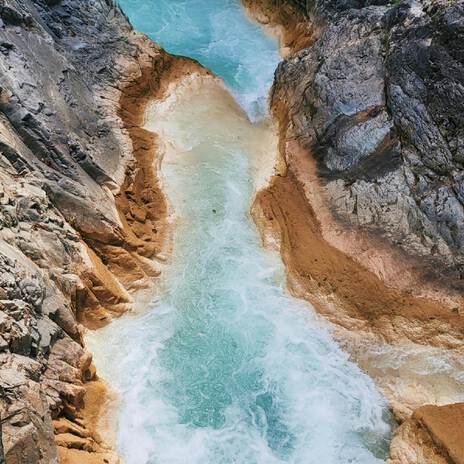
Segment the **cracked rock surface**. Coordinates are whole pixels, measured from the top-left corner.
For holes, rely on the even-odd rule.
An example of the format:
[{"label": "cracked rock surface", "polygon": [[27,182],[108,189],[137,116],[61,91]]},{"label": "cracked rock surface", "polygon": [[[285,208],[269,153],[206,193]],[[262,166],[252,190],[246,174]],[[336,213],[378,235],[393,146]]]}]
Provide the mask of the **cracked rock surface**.
[{"label": "cracked rock surface", "polygon": [[[291,1],[281,3],[298,11],[300,22],[312,23],[313,33],[311,46],[298,50],[281,63],[277,71],[271,105],[287,115],[286,134],[309,150],[317,161],[318,173],[325,187],[326,197],[335,216],[342,222],[378,235],[413,258],[420,259],[423,275],[437,277],[445,284],[459,291],[463,290],[464,264],[464,198],[463,194],[464,118],[464,3],[460,1],[403,1],[399,2],[360,0],[333,1],[317,0],[305,2]],[[266,5],[277,3],[269,0]]]},{"label": "cracked rock surface", "polygon": [[[134,31],[113,0],[2,0],[0,4],[0,417],[1,431],[0,462],[24,464],[61,462],[117,462],[117,458],[95,432],[81,412],[86,407],[89,386],[101,394],[91,356],[83,347],[83,325],[98,326],[128,309],[132,302],[131,290],[147,287],[151,278],[160,273],[150,261],[161,250],[154,238],[159,232],[163,202],[160,196],[155,198],[150,153],[151,142],[140,128],[136,139],[133,134],[140,119],[138,97],[148,97],[169,59],[159,47]],[[144,151],[144,168],[139,167],[136,154],[137,142]],[[147,175],[151,184],[150,193],[146,191]],[[123,95],[127,106],[120,107]]]}]

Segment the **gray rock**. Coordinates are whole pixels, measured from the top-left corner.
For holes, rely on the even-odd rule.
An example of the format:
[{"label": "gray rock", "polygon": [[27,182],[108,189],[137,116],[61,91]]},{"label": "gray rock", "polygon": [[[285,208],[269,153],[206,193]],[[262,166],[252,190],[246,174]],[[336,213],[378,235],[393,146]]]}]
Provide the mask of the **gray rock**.
[{"label": "gray rock", "polygon": [[464,289],[464,213],[463,178],[464,164],[464,1],[453,2],[420,0],[395,2],[358,0],[302,2],[287,0],[303,10],[307,21],[320,26],[321,33],[313,45],[289,56],[278,68],[272,94],[273,106],[284,105],[290,117],[291,134],[316,156],[320,176],[326,186],[331,208],[340,220],[381,236],[413,257],[420,259],[427,271],[455,289]]},{"label": "gray rock", "polygon": [[124,179],[126,161],[132,156],[130,141],[119,118],[118,102],[123,71],[137,72],[140,49],[130,25],[113,0],[4,0],[0,5],[0,414],[2,418],[0,444],[0,461],[9,464],[58,463],[51,419],[65,412],[69,415],[80,406],[85,392],[83,381],[91,377],[91,358],[82,345],[82,328],[76,320],[76,313],[81,309],[79,295],[86,287],[78,276],[89,267],[85,241],[122,244],[119,216],[115,212],[113,195],[108,186],[118,187]]}]

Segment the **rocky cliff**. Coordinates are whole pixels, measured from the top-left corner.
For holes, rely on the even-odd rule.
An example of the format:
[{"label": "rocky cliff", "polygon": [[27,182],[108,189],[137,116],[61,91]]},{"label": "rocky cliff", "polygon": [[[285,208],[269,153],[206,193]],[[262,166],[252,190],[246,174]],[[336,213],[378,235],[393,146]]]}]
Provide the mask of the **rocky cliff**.
[{"label": "rocky cliff", "polygon": [[[326,301],[329,296],[358,326],[371,327],[387,341],[404,340],[457,348],[463,346],[462,283],[460,272],[462,258],[462,147],[462,85],[463,3],[371,2],[309,2],[263,0],[259,2],[245,2],[254,16],[274,29],[289,31],[280,34],[287,57],[278,67],[271,97],[271,108],[280,130],[280,153],[287,167],[256,200],[254,212],[263,226],[281,235],[283,252],[296,292],[306,287]],[[332,315],[335,322],[350,326],[324,304],[319,309]],[[302,31],[306,41],[297,43],[293,38],[296,31]]]},{"label": "rocky cliff", "polygon": [[449,286],[462,291],[464,257],[463,158],[464,128],[463,66],[462,47],[464,43],[464,4],[460,2],[321,2],[307,7],[307,15],[319,24],[318,38],[314,46],[301,50],[282,64],[277,73],[273,99],[275,103],[285,101],[288,106],[292,134],[304,147],[312,152],[330,204],[337,218],[349,224],[380,235],[413,258],[419,257],[424,276],[437,274],[433,271],[439,269],[439,277]]},{"label": "rocky cliff", "polygon": [[[365,368],[373,367],[362,363],[362,352],[371,342],[405,346],[412,343],[445,348],[454,356],[461,357],[464,345],[463,298],[464,229],[463,164],[464,119],[464,5],[463,1],[275,0],[243,1],[255,18],[278,33],[285,58],[277,69],[271,97],[271,108],[280,131],[280,154],[286,167],[256,199],[253,211],[267,244],[273,245],[276,237],[289,274],[289,283],[294,293],[310,300],[336,326],[337,337]],[[400,428],[392,450],[392,463],[462,462],[462,449],[455,448],[455,422],[460,406],[412,414],[413,410],[428,400],[405,396],[385,373],[371,371],[389,397],[398,421],[408,420]],[[440,439],[431,429],[440,428]]]},{"label": "rocky cliff", "polygon": [[144,109],[150,98],[163,91],[164,83],[190,66],[185,60],[172,58],[143,36],[135,33],[113,0],[5,0],[0,2],[0,364],[1,435],[0,461],[9,464],[69,462],[116,462],[117,458],[98,433],[97,425],[107,392],[95,375],[91,356],[83,347],[83,327],[98,327],[132,307],[137,301],[133,292],[149,289],[154,276],[158,274],[167,240],[165,224],[166,206],[156,175],[156,137],[142,129]]},{"label": "rocky cliff", "polygon": [[[431,283],[446,290],[441,293],[455,297],[454,308],[458,312],[463,288],[462,270],[464,255],[463,220],[464,216],[463,197],[463,60],[461,51],[464,40],[464,4],[460,2],[408,2],[356,1],[284,2],[267,0],[253,3],[252,10],[260,20],[293,31],[304,30],[307,37],[306,44],[295,44],[290,38],[282,46],[291,48],[292,54],[278,67],[271,100],[273,111],[280,124],[282,153],[291,171],[298,176],[298,149],[311,163],[300,176],[314,174],[317,184],[306,188],[313,191],[329,209],[333,227],[353,232],[348,243],[337,232],[330,241],[390,284],[402,288],[411,288],[411,282]],[[378,266],[371,252],[375,247],[385,263],[393,256],[396,265]],[[375,243],[368,252],[366,243]],[[286,19],[293,14],[293,22]],[[300,181],[309,184],[308,178]]]}]

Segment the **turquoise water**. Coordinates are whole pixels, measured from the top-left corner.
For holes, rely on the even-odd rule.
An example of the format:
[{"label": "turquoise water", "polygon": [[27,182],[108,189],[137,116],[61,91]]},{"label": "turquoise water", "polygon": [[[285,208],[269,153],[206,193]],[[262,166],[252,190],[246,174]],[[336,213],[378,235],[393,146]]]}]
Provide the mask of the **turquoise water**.
[{"label": "turquoise water", "polygon": [[243,107],[253,116],[264,111],[267,104],[267,90],[273,78],[274,71],[279,60],[277,45],[274,39],[263,34],[261,29],[247,21],[240,5],[236,0],[121,0],[120,4],[136,29],[143,32],[170,52],[193,58],[222,77]]},{"label": "turquoise water", "polygon": [[[278,255],[263,251],[258,234],[249,214],[255,176],[252,159],[267,148],[272,136],[263,123],[254,125],[221,86],[211,79],[173,103],[168,109],[155,108],[147,126],[158,132],[167,152],[162,168],[165,190],[177,218],[173,254],[161,277],[158,298],[143,313],[122,318],[90,337],[89,344],[95,354],[98,369],[121,394],[117,444],[126,464],[349,464],[383,463],[390,435],[385,402],[373,383],[338,347],[308,304],[290,297],[285,291],[284,271]],[[170,51],[193,56],[214,69],[253,117],[262,110],[272,78],[270,70],[277,65],[276,43],[248,20],[236,1],[124,1],[120,2],[135,26],[163,44]]]}]

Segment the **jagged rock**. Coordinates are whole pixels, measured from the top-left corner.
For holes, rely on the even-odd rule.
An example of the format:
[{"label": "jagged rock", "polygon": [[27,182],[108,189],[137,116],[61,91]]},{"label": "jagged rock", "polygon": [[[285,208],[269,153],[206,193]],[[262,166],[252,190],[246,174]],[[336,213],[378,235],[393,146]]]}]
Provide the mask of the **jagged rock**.
[{"label": "jagged rock", "polygon": [[47,191],[50,197],[66,220],[71,224],[83,235],[87,238],[105,243],[121,244],[124,240],[117,224],[107,219],[103,213],[94,203],[70,194],[55,185],[47,185]]},{"label": "jagged rock", "polygon": [[411,418],[404,422],[398,429],[392,443],[391,456],[387,464],[433,464],[462,463],[464,458],[464,451],[462,445],[462,428],[464,404],[459,403],[445,406],[424,406],[415,411]]},{"label": "jagged rock", "polygon": [[[464,204],[462,195],[464,122],[464,2],[436,0],[311,0],[243,0],[254,16],[276,29],[284,28],[282,45],[286,58],[278,67],[271,95],[271,108],[279,125],[280,151],[286,166],[257,197],[253,213],[262,228],[265,242],[277,241],[288,271],[290,286],[294,293],[309,300],[340,329],[339,339],[345,340],[345,348],[361,359],[350,343],[358,337],[365,343],[370,335],[384,343],[437,345],[460,357],[463,345],[464,327],[458,309],[463,301],[464,229]],[[376,373],[378,365],[366,363],[364,367],[377,379],[391,401],[392,408],[402,423],[393,442],[390,462],[396,464],[462,462],[463,436],[459,418],[462,414],[462,405],[432,406],[416,411],[410,419],[412,410],[426,401],[415,388],[414,405],[404,409],[397,388],[384,388],[385,373]],[[295,41],[302,31],[308,35],[305,43]]]},{"label": "jagged rock", "polygon": [[90,439],[78,436],[73,433],[61,433],[56,436],[56,442],[58,446],[64,446],[62,447],[77,449],[90,452],[96,451],[96,447],[94,442]]},{"label": "jagged rock", "polygon": [[335,2],[322,0],[308,3],[291,1],[283,2],[299,8],[300,21],[312,24],[315,29],[311,47],[299,49],[278,67],[271,102],[276,111],[289,116],[288,137],[293,137],[315,157],[330,207],[338,220],[381,236],[395,246],[403,249],[409,256],[421,259],[424,267],[423,274],[434,274],[443,284],[462,290],[464,258],[464,205],[462,196],[464,87],[464,64],[460,50],[464,43],[462,24],[464,13],[464,2],[420,1],[359,1]]},{"label": "jagged rock", "polygon": [[58,463],[56,451],[52,441],[50,417],[48,413],[48,407],[38,384],[29,379],[16,358],[11,358],[7,360],[3,359],[2,362],[7,361],[0,368],[0,383],[2,387],[2,399],[1,406],[3,443],[6,463],[18,464],[40,462],[42,458],[45,462]]},{"label": "jagged rock", "polygon": [[[130,223],[124,222],[115,197],[134,168],[138,172],[135,184],[150,185],[150,194],[134,192],[132,201],[134,223],[147,222],[144,232],[156,232],[166,206],[162,195],[154,196],[153,140],[147,138],[144,148],[144,168],[140,171],[127,121],[121,119],[124,90],[130,87],[130,127],[135,131],[142,122],[142,109],[169,60],[161,49],[133,31],[127,19],[113,0],[85,2],[74,0],[6,0],[0,4],[0,364],[1,448],[7,463],[57,463],[51,418],[63,415],[77,421],[81,413],[87,382],[95,378],[95,368],[83,346],[83,322],[96,321],[92,327],[111,321],[109,314],[119,315],[130,307],[131,297],[128,292],[136,278],[137,289],[151,285],[150,265],[144,258],[160,251],[160,245],[152,244],[162,236],[138,238]],[[66,443],[74,443],[63,460],[81,459],[117,462],[117,458],[92,438],[84,437],[91,445],[76,446],[75,428],[64,433],[73,435]],[[7,377],[18,372],[20,385],[13,390]]]},{"label": "jagged rock", "polygon": [[42,303],[44,299],[45,295],[45,290],[36,280],[27,278],[19,282],[19,287],[21,291],[24,300],[32,305],[36,311],[40,311]]},{"label": "jagged rock", "polygon": [[77,436],[81,438],[89,438],[91,435],[89,431],[82,426],[73,422],[72,422],[65,418],[61,418],[61,419],[53,421],[54,428],[55,434],[59,434],[70,433]]}]

